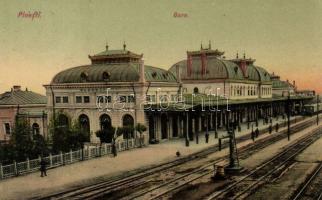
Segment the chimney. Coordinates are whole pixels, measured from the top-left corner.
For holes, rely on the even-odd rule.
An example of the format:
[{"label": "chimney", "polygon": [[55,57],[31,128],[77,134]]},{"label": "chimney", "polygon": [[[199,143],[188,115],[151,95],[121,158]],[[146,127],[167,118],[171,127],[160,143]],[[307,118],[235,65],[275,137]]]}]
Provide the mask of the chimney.
[{"label": "chimney", "polygon": [[19,85],[14,85],[13,87],[13,91],[20,91],[21,90],[21,86]]},{"label": "chimney", "polygon": [[177,82],[181,82],[181,77],[180,70],[180,66],[178,65],[176,65],[176,74]]},{"label": "chimney", "polygon": [[145,81],[145,72],[144,61],[145,60],[141,59],[140,63],[139,66],[140,64],[139,68],[139,72],[140,76],[139,81],[142,83],[146,82]]}]

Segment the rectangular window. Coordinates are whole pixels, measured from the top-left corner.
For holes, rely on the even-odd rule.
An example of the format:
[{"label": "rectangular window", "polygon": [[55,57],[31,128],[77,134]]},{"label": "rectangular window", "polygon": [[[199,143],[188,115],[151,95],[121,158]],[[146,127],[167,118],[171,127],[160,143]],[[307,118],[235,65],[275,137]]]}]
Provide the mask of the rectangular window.
[{"label": "rectangular window", "polygon": [[84,103],[90,103],[90,98],[91,97],[87,96],[82,97],[84,98]]},{"label": "rectangular window", "polygon": [[80,96],[76,96],[76,103],[82,103],[82,97]]},{"label": "rectangular window", "polygon": [[56,104],[57,103],[61,103],[61,97],[60,96],[56,96],[55,99]]},{"label": "rectangular window", "polygon": [[5,131],[5,133],[9,135],[11,132],[10,124],[8,123],[4,123]]},{"label": "rectangular window", "polygon": [[63,103],[68,103],[68,96],[63,96]]},{"label": "rectangular window", "polygon": [[134,101],[134,96],[130,95],[132,96],[128,96],[128,101],[129,103],[133,103]]},{"label": "rectangular window", "polygon": [[102,103],[111,103],[112,97],[110,96],[97,96],[97,102]]},{"label": "rectangular window", "polygon": [[104,100],[105,96],[97,96],[97,101],[95,102],[104,103]]},{"label": "rectangular window", "polygon": [[125,103],[126,101],[126,96],[119,96],[119,102],[121,103]]},{"label": "rectangular window", "polygon": [[108,103],[111,103],[112,101],[112,97],[111,96],[107,96],[107,99],[106,99]]}]

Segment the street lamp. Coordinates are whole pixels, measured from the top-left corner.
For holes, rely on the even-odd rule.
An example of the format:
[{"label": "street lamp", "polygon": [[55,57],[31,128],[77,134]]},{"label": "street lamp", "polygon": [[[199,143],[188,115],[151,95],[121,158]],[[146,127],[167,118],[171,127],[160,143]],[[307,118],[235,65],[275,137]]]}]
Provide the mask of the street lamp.
[{"label": "street lamp", "polygon": [[215,138],[218,138],[218,133],[217,128],[218,130],[218,123],[217,125],[218,121],[218,95],[220,88],[216,88],[216,108],[215,119],[216,117],[215,124]]},{"label": "street lamp", "polygon": [[228,126],[228,130],[229,146],[229,159],[230,157],[229,165],[225,168],[225,172],[229,174],[238,174],[242,169],[242,168],[239,163],[238,153],[235,136],[234,128],[233,126],[231,127]]}]

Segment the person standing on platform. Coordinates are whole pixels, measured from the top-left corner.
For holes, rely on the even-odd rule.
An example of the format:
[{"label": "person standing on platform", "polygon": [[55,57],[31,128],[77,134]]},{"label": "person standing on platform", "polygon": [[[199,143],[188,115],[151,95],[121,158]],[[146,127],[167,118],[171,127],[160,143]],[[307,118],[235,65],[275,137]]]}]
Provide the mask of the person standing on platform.
[{"label": "person standing on platform", "polygon": [[259,135],[259,129],[257,127],[255,131],[256,137],[257,139]]},{"label": "person standing on platform", "polygon": [[40,165],[41,177],[47,176],[46,172],[47,170],[47,162],[42,158],[41,157]]},{"label": "person standing on platform", "polygon": [[207,131],[205,135],[206,143],[208,143],[209,139],[209,133]]},{"label": "person standing on platform", "polygon": [[276,126],[275,129],[277,133],[279,129],[279,124],[277,123],[276,122]]}]

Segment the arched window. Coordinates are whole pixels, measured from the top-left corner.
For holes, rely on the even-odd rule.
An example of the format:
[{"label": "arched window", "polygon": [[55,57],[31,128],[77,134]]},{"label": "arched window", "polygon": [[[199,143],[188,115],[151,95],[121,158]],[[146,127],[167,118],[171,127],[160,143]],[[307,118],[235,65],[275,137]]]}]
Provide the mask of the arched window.
[{"label": "arched window", "polygon": [[104,141],[108,143],[111,143],[112,141],[113,136],[114,138],[114,133],[112,129],[111,130],[112,125],[110,116],[106,114],[104,114],[100,116],[100,126],[102,133],[103,135],[104,133]]},{"label": "arched window", "polygon": [[86,72],[82,72],[80,76],[82,82],[84,82],[88,81],[88,73]]},{"label": "arched window", "polygon": [[199,93],[199,91],[198,87],[195,87],[193,90],[194,93]]},{"label": "arched window", "polygon": [[32,132],[34,135],[39,134],[40,134],[40,130],[39,125],[38,123],[33,123],[32,126]]},{"label": "arched window", "polygon": [[110,73],[108,72],[103,72],[102,76],[104,81],[108,81],[110,77]]},{"label": "arched window", "polygon": [[104,114],[100,116],[100,124],[101,130],[105,130],[110,128],[112,126],[111,119],[109,116],[110,115]]},{"label": "arched window", "polygon": [[[122,119],[123,125],[123,127],[134,128],[134,120],[132,116],[128,114],[127,114],[123,116],[123,121]],[[123,135],[123,138],[126,139],[133,138],[134,136],[134,134],[132,130],[131,132],[130,132],[125,135]]]},{"label": "arched window", "polygon": [[82,132],[83,130],[85,134],[86,133],[88,137],[87,139],[89,142],[90,132],[90,122],[88,116],[84,114],[81,114],[79,117],[79,123],[82,130]]}]

